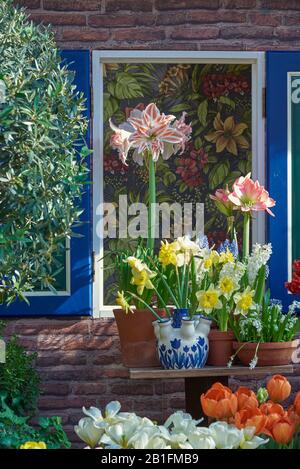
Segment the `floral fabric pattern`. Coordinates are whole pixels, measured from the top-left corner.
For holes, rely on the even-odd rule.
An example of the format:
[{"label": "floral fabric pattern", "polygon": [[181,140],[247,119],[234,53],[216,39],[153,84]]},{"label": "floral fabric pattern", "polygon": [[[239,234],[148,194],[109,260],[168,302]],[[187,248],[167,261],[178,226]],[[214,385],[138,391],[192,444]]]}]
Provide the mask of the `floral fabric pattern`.
[{"label": "floral fabric pattern", "polygon": [[[103,164],[104,186],[104,201],[118,205],[119,195],[127,195],[128,203],[147,202],[148,192],[148,175],[146,167],[128,157],[126,166],[119,158],[117,150],[113,150],[110,145],[112,133],[109,123],[110,118],[117,126],[127,119],[133,109],[144,110],[150,99],[166,114],[174,114],[178,120],[184,110],[187,114],[185,122],[192,125],[192,136],[183,153],[179,150],[177,154],[166,160],[159,159],[157,163],[157,202],[204,203],[205,231],[209,241],[218,245],[226,239],[226,220],[218,211],[209,196],[211,192],[223,187],[251,170],[252,155],[251,150],[251,65],[243,64],[177,64],[143,63],[137,64],[117,63],[104,65],[104,159]],[[109,254],[104,257],[104,295],[106,304],[113,304],[116,293],[116,287],[113,268],[108,268],[112,263]],[[104,239],[104,253],[128,247],[128,239]],[[134,247],[134,240],[129,244]]]}]

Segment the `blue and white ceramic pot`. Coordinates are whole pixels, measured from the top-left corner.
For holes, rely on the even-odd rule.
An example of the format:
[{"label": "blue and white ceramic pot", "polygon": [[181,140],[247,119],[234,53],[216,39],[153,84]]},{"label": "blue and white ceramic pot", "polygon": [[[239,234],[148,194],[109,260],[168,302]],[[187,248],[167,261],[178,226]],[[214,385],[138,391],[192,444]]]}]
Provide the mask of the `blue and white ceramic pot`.
[{"label": "blue and white ceramic pot", "polygon": [[180,325],[178,319],[179,312],[175,318],[173,315],[173,320],[167,319],[161,322],[157,321],[153,323],[155,333],[157,340],[157,348],[160,362],[163,368],[168,369],[184,369],[201,368],[205,366],[208,355],[209,349],[208,335],[210,331],[211,321],[205,318],[197,316],[192,319],[183,315],[180,319]]}]

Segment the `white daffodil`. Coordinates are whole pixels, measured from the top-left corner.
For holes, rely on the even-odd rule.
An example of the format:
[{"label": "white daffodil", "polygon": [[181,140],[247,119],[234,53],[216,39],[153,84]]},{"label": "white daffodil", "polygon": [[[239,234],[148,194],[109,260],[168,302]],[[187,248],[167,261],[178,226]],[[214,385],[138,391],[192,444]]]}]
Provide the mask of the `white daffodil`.
[{"label": "white daffodil", "polygon": [[210,432],[211,430],[211,435],[215,443],[217,449],[235,449],[239,448],[241,443],[244,439],[244,435],[243,431],[239,429],[232,425],[230,425],[225,422],[214,422],[209,426]]},{"label": "white daffodil", "polygon": [[188,439],[188,440],[191,445],[193,449],[215,449],[216,445],[215,441],[212,436],[210,429],[205,427],[198,427],[193,433],[189,434]]},{"label": "white daffodil", "polygon": [[244,437],[240,445],[241,450],[242,449],[256,449],[260,446],[268,443],[269,439],[263,438],[256,436],[255,437],[256,428],[254,427],[247,427],[243,429],[243,431]]},{"label": "white daffodil", "polygon": [[81,440],[85,442],[90,448],[95,448],[98,444],[105,431],[105,428],[99,428],[95,427],[93,418],[88,417],[83,417],[79,422],[74,428],[75,432]]},{"label": "white daffodil", "polygon": [[5,104],[6,102],[6,86],[4,81],[2,80],[0,80],[0,104]]}]

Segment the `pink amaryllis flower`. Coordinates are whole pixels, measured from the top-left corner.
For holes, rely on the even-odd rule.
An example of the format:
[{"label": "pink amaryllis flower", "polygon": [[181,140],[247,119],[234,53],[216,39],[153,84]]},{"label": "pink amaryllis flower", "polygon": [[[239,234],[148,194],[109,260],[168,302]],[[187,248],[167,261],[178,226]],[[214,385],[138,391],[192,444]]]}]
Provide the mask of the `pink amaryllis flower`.
[{"label": "pink amaryllis flower", "polygon": [[227,185],[226,185],[226,189],[217,189],[214,195],[210,195],[210,197],[215,203],[220,212],[224,214],[224,215],[228,217],[232,215],[232,211],[234,207],[234,204],[229,199],[230,192]]},{"label": "pink amaryllis flower", "polygon": [[185,123],[185,115],[183,114],[181,118],[173,122],[176,118],[172,115],[166,115],[160,112],[155,104],[151,103],[143,110],[135,108],[131,113],[126,122],[117,127],[110,121],[110,126],[115,133],[111,140],[111,145],[118,150],[122,161],[126,161],[128,152],[131,148],[135,149],[133,155],[133,160],[142,166],[144,153],[146,151],[150,152],[154,161],[157,161],[160,155],[166,160],[173,154],[179,151],[180,147],[183,150],[191,132],[191,127]]},{"label": "pink amaryllis flower", "polygon": [[267,211],[270,215],[275,216],[270,209],[271,207],[275,206],[276,202],[269,196],[269,194],[264,187],[260,185],[258,181],[253,181],[251,178],[251,173],[248,173],[245,177],[241,177],[237,179],[233,185],[233,192],[228,195],[228,199],[234,204],[234,208],[240,210],[244,212],[261,211]]}]

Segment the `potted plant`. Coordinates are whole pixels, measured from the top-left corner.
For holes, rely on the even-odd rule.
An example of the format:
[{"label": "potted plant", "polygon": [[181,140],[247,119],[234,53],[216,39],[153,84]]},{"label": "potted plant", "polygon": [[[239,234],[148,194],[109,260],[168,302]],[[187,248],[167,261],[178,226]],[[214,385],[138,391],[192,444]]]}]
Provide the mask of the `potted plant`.
[{"label": "potted plant", "polygon": [[[191,127],[185,123],[185,112],[179,120],[172,115],[166,115],[160,112],[153,102],[142,111],[137,108],[132,110],[127,120],[118,127],[110,120],[110,125],[113,132],[110,141],[112,148],[117,150],[123,163],[127,165],[127,158],[130,153],[133,160],[139,164],[147,166],[149,175],[148,220],[148,234],[146,247],[139,246],[137,251],[117,253],[115,266],[119,277],[119,290],[116,302],[123,310],[114,309],[114,313],[117,323],[123,356],[123,361],[126,366],[152,366],[157,363],[155,348],[155,338],[152,325],[153,317],[153,311],[156,318],[160,317],[153,307],[157,300],[158,306],[161,301],[159,294],[159,282],[151,268],[145,262],[146,258],[151,258],[155,264],[156,260],[154,249],[156,222],[156,184],[155,177],[156,163],[159,157],[166,159],[183,150],[191,132]],[[145,308],[145,305],[149,305],[151,309]]]},{"label": "potted plant", "polygon": [[[271,254],[271,245],[261,246],[257,244],[250,256],[250,223],[252,215],[258,211],[266,211],[272,215],[270,208],[275,205],[275,201],[269,197],[268,192],[259,183],[252,180],[250,172],[247,176],[238,178],[234,183],[231,192],[227,185],[226,189],[219,189],[211,196],[220,212],[227,217],[229,240],[222,246],[219,253],[211,249],[204,261],[203,268],[204,272],[200,290],[198,293],[199,307],[215,321],[217,328],[213,328],[209,336],[210,344],[210,352],[207,364],[214,365],[225,365],[232,354],[234,335],[232,326],[233,318],[241,314],[245,314],[253,308],[255,304],[260,304],[264,293],[266,270],[265,266]],[[235,225],[236,219],[241,214],[243,218],[243,243],[241,256],[239,255]],[[208,297],[215,299],[214,306],[211,301],[207,301]]]},{"label": "potted plant", "polygon": [[300,306],[298,302],[294,302],[290,307],[287,313],[283,312],[280,302],[270,300],[270,292],[267,290],[261,305],[256,305],[246,316],[242,316],[235,320],[232,325],[237,340],[234,344],[235,353],[229,363],[231,364],[236,355],[244,365],[248,365],[252,368],[258,366],[284,365],[290,363],[294,352],[299,344],[299,340],[294,340],[296,334],[300,327],[300,322],[294,310]]}]

